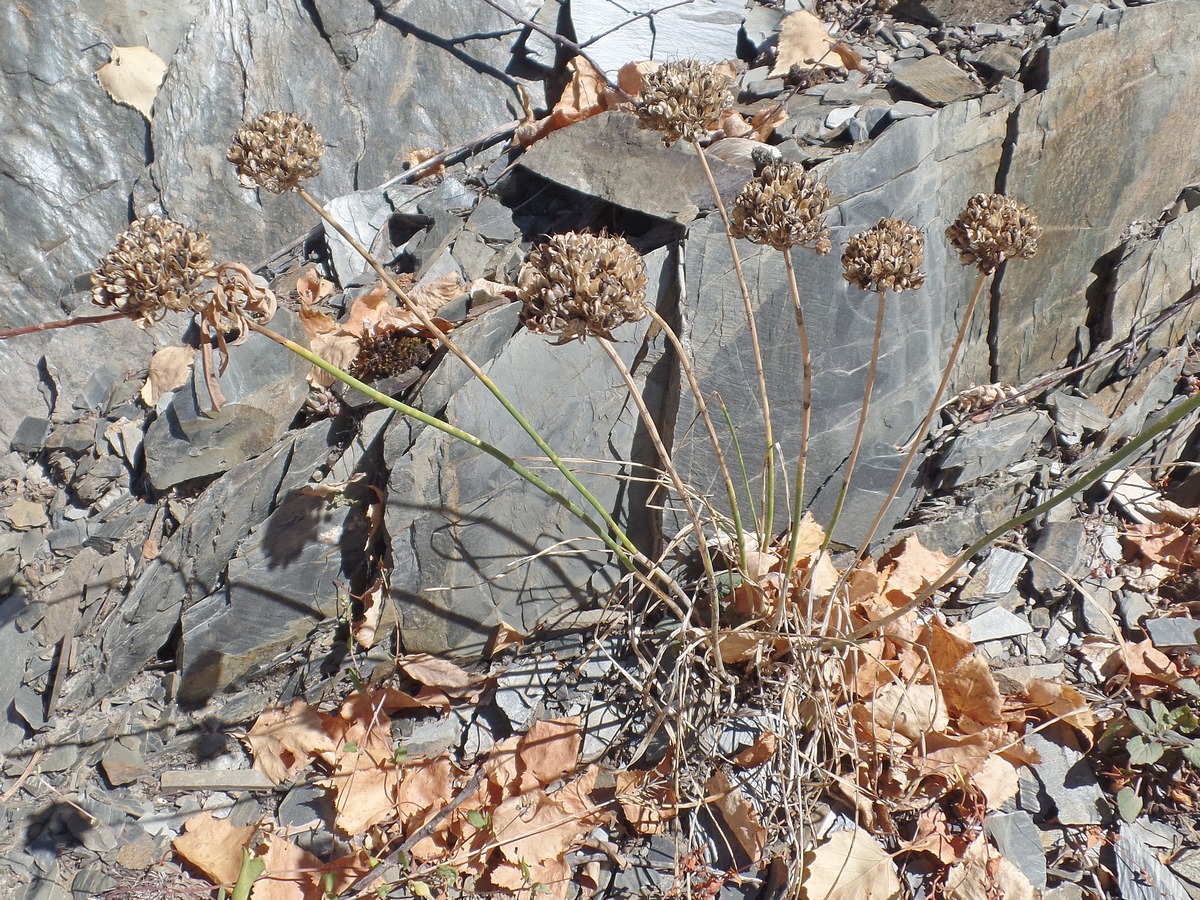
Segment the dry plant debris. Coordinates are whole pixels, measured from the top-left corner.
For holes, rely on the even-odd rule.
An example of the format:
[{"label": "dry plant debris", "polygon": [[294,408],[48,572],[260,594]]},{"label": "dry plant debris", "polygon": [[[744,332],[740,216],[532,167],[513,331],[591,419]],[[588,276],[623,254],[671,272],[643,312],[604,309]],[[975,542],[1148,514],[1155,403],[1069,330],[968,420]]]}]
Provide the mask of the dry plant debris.
[{"label": "dry plant debris", "polygon": [[572,718],[537,722],[524,734],[499,742],[480,763],[479,777],[471,780],[445,757],[408,758],[392,740],[391,719],[394,714],[439,709],[453,697],[473,702],[486,683],[449,662],[425,656],[402,657],[399,667],[425,685],[416,696],[389,687],[351,695],[334,714],[324,714],[301,701],[263,714],[244,738],[260,771],[282,784],[314,764],[325,772],[318,781],[334,798],[337,829],[354,849],[325,865],[297,847],[269,823],[237,829],[204,812],[191,819],[174,846],[180,857],[217,884],[230,884],[241,870],[243,848],[267,864],[252,896],[277,900],[316,900],[333,884],[342,890],[371,871],[372,862],[404,842],[411,863],[402,878],[412,892],[429,896],[429,885],[458,883],[514,893],[534,891],[552,898],[566,897],[573,876],[564,858],[597,822],[612,819],[606,804],[593,798],[599,771],[595,766],[579,771],[580,725]]}]

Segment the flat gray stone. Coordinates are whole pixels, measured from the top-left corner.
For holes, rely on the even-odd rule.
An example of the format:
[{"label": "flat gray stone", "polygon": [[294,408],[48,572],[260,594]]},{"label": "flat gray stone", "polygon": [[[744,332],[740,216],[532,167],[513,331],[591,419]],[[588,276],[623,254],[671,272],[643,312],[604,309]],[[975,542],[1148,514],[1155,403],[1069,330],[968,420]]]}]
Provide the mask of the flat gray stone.
[{"label": "flat gray stone", "polygon": [[1050,418],[1040,410],[1026,409],[984,421],[969,423],[951,441],[940,462],[945,486],[963,485],[1003,471],[1022,460],[1032,447],[1044,438],[1051,426]]},{"label": "flat gray stone", "polygon": [[1027,557],[1023,554],[1008,550],[1002,547],[993,547],[983,562],[979,564],[959,593],[961,600],[969,601],[1004,596],[1015,586],[1017,579],[1024,570],[1027,563]]},{"label": "flat gray stone", "polygon": [[1028,812],[1021,811],[1007,813],[992,812],[987,815],[984,824],[985,830],[1003,856],[1019,868],[1036,890],[1044,890],[1046,883],[1046,853],[1039,835],[1039,830]]},{"label": "flat gray stone", "polygon": [[1140,822],[1122,823],[1114,846],[1118,887],[1122,900],[1190,900],[1191,895],[1179,879],[1161,860],[1153,845],[1155,837],[1146,824]]},{"label": "flat gray stone", "polygon": [[[659,133],[639,128],[635,116],[616,111],[601,114],[552,133],[532,146],[519,160],[519,166],[570,189],[658,218],[689,222],[699,210],[715,208],[715,204],[699,163],[690,149],[679,143],[670,148],[663,147]],[[744,170],[730,166],[710,156],[709,163],[728,203],[750,174]]]},{"label": "flat gray stone", "polygon": [[936,107],[977,96],[983,92],[983,88],[950,61],[940,56],[929,56],[912,65],[902,69],[893,76],[891,85],[912,95],[920,102]]},{"label": "flat gray stone", "polygon": [[1026,746],[1038,753],[1042,761],[1034,767],[1034,772],[1045,793],[1055,805],[1058,823],[1065,825],[1099,825],[1109,816],[1109,805],[1077,739],[1069,727],[1059,723],[1046,729],[1025,735]]},{"label": "flat gray stone", "polygon": [[40,452],[43,448],[50,429],[50,421],[47,417],[27,416],[20,422],[10,442],[12,450],[22,453],[33,454]]},{"label": "flat gray stone", "polygon": [[[243,344],[230,347],[230,365],[218,381],[226,402],[220,412],[213,412],[198,353],[190,382],[177,392],[169,407],[150,425],[144,443],[147,474],[156,491],[184,482],[218,474],[271,449],[290,425],[308,393],[307,376],[311,364],[257,332],[252,332]],[[269,324],[272,331],[305,345],[308,341],[294,314],[281,308]]]},{"label": "flat gray stone", "polygon": [[1142,624],[1155,647],[1162,649],[1194,649],[1200,646],[1200,620],[1188,617],[1168,617],[1143,620]]},{"label": "flat gray stone", "polygon": [[928,25],[971,26],[979,22],[1002,22],[1023,12],[1028,4],[1024,0],[901,0],[891,13],[898,18],[908,18]]},{"label": "flat gray stone", "polygon": [[978,643],[1015,637],[1030,633],[1034,630],[1027,620],[1001,607],[994,607],[968,620],[971,631],[971,640]]},{"label": "flat gray stone", "polygon": [[1047,401],[1056,428],[1063,437],[1074,437],[1076,442],[1086,434],[1104,431],[1112,422],[1098,406],[1085,399],[1061,392],[1055,392]]},{"label": "flat gray stone", "polygon": [[1063,590],[1068,586],[1068,577],[1077,579],[1085,574],[1090,568],[1086,527],[1082,521],[1048,522],[1038,536],[1034,546],[1034,557],[1031,563],[1031,586],[1041,595],[1051,595]]}]

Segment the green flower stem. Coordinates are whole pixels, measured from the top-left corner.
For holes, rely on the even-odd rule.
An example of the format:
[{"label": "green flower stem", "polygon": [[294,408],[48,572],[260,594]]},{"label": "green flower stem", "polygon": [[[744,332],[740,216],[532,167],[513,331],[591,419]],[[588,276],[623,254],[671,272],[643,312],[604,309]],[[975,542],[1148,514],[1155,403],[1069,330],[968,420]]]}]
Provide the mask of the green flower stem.
[{"label": "green flower stem", "polygon": [[710,633],[714,663],[719,677],[725,679],[725,669],[720,653],[720,609],[714,564],[705,537],[701,522],[687,487],[683,482],[662,439],[656,424],[627,366],[608,339],[599,336],[598,342],[624,380],[629,396],[637,408],[648,435],[658,454],[661,463],[684,507],[695,531],[703,568],[709,583],[709,594],[712,599],[711,608]]},{"label": "green flower stem", "polygon": [[493,457],[511,471],[541,491],[589,527],[609,548],[628,571],[638,571],[625,548],[583,510],[534,473],[494,446],[466,431],[372,388],[300,345],[262,326],[251,323],[251,328],[269,338],[360,393],[381,404],[436,429]]},{"label": "green flower stem", "polygon": [[924,603],[932,594],[948,583],[966,562],[1006,533],[1027,523],[1094,485],[1106,474],[1176,425],[1190,414],[1200,408],[1200,393],[1196,393],[1167,412],[1156,424],[1145,430],[1105,460],[1049,499],[1025,512],[1006,521],[979,539],[959,554],[945,571],[913,600],[884,617],[861,627],[852,634],[852,639],[857,640],[888,625]]},{"label": "green flower stem", "polygon": [[886,303],[886,287],[881,287],[878,292],[878,302],[876,322],[871,358],[864,389],[864,398],[861,408],[858,426],[847,463],[842,485],[821,547],[822,554],[827,550],[847,497],[852,476],[861,447],[872,396],[880,350]]},{"label": "green flower stem", "polygon": [[788,553],[784,572],[790,574],[794,569],[798,554],[798,535],[802,517],[806,471],[806,464],[810,438],[812,399],[812,359],[808,335],[791,250],[787,246],[782,251],[786,270],[789,289],[794,309],[802,356],[802,411],[800,444],[792,511]]},{"label": "green flower stem", "polygon": [[707,407],[707,402],[695,377],[693,369],[685,353],[680,339],[668,322],[655,310],[647,305],[647,312],[667,337],[673,348],[679,361],[680,368],[688,382],[691,391],[715,454],[722,479],[725,485],[738,546],[740,564],[744,571],[747,565],[745,537],[742,527],[739,504],[728,466],[713,422]]},{"label": "green flower stem", "polygon": [[500,403],[513,419],[535,443],[541,451],[596,512],[628,552],[636,552],[636,548],[605,507],[586,487],[483,370],[443,332],[426,312],[417,306],[391,275],[356,237],[330,216],[321,204],[301,186],[294,190],[325,222],[336,230],[371,267],[387,286],[419,320],[423,326],[450,352],[461,361]]},{"label": "green flower stem", "polygon": [[712,193],[730,250],[732,261],[743,300],[751,342],[763,413],[765,450],[763,464],[765,476],[765,495],[763,520],[760,524],[760,547],[766,548],[773,533],[775,472],[774,464],[775,445],[764,367],[752,301],[735,239],[732,234],[730,221],[713,174],[698,140],[693,139],[692,144]]}]

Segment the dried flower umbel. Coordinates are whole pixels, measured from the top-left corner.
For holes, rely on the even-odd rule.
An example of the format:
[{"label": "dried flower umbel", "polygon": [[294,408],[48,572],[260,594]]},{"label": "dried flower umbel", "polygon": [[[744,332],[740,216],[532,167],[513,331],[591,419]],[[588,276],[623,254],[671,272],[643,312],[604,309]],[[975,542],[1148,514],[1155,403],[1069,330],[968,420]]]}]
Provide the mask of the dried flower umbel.
[{"label": "dried flower umbel", "polygon": [[156,215],[136,219],[118,238],[115,245],[101,260],[91,276],[93,303],[123,313],[143,327],[161,319],[168,310],[181,311],[197,308],[195,292],[212,271],[211,244],[207,236],[168,219]]},{"label": "dried flower umbel", "polygon": [[999,193],[978,193],[969,200],[966,207],[946,231],[946,236],[959,252],[960,259],[964,265],[975,266],[984,274],[992,274],[1004,260],[1015,258],[1030,258],[1037,253],[1037,242],[1042,232],[1035,214],[1025,204]]},{"label": "dried flower umbel", "polygon": [[294,113],[271,111],[241,125],[226,156],[233,165],[244,187],[258,186],[275,193],[283,193],[297,187],[302,181],[317,175],[320,170],[319,162],[324,151],[323,139],[312,124]]},{"label": "dried flower umbel", "polygon": [[743,186],[736,199],[731,214],[731,225],[734,236],[781,250],[792,247],[810,245],[821,255],[831,251],[828,229],[823,221],[829,198],[829,189],[797,163],[780,162],[763,165],[757,175]]},{"label": "dried flower umbel", "polygon": [[521,321],[531,332],[559,336],[558,344],[589,336],[611,338],[611,331],[623,323],[637,321],[646,315],[644,302],[647,279],[642,258],[623,238],[601,234],[570,232],[553,236],[530,251],[518,279],[519,295],[523,304]]},{"label": "dried flower umbel", "polygon": [[662,132],[664,143],[669,146],[681,139],[691,141],[705,137],[724,111],[733,105],[733,95],[729,78],[711,66],[692,60],[681,60],[662,64],[659,69],[645,76],[644,86],[637,103],[636,110],[640,126]]},{"label": "dried flower umbel", "polygon": [[432,356],[432,350],[428,341],[408,329],[390,325],[367,328],[359,340],[359,352],[349,368],[350,374],[366,383],[401,374],[410,369],[424,364]]},{"label": "dried flower umbel", "polygon": [[920,270],[923,260],[924,236],[918,229],[903,221],[891,218],[882,218],[874,227],[851,237],[842,258],[845,279],[863,290],[879,292],[889,290],[897,292],[919,288],[924,282],[925,276]]}]

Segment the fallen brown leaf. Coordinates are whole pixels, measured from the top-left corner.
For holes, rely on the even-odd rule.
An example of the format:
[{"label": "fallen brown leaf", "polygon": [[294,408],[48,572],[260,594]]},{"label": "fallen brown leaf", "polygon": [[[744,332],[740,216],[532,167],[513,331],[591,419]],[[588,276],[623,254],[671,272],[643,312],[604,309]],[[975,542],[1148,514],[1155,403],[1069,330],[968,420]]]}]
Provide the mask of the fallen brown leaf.
[{"label": "fallen brown leaf", "polygon": [[285,782],[310,763],[313,756],[334,750],[334,743],[324,728],[320,713],[301,700],[294,700],[287,709],[274,708],[264,711],[243,739],[254,758],[254,767],[277,784]]},{"label": "fallen brown leaf", "polygon": [[113,45],[110,52],[110,61],[99,68],[96,73],[96,79],[115,102],[136,108],[148,120],[152,118],[152,106],[167,69],[163,59],[146,46],[121,47]]},{"label": "fallen brown leaf", "polygon": [[236,881],[242,866],[242,850],[248,846],[257,829],[256,825],[234,826],[225,819],[216,819],[212,811],[206,810],[184,821],[184,832],[171,843],[178,855],[189,864],[202,872],[216,885],[231,885]]},{"label": "fallen brown leaf", "polygon": [[778,51],[776,61],[770,71],[770,77],[779,77],[787,74],[794,65],[805,68],[817,65],[832,69],[844,68],[842,58],[832,49],[835,43],[818,17],[812,13],[802,9],[787,15],[782,22],[778,40]]},{"label": "fallen brown leaf", "polygon": [[893,862],[874,837],[861,828],[835,832],[816,847],[806,859],[803,887],[808,900],[891,900],[900,896],[900,885]]},{"label": "fallen brown leaf", "polygon": [[171,346],[160,349],[154,353],[149,364],[147,379],[141,390],[141,397],[146,406],[154,408],[163,394],[179,389],[190,379],[196,351],[191,347]]}]

